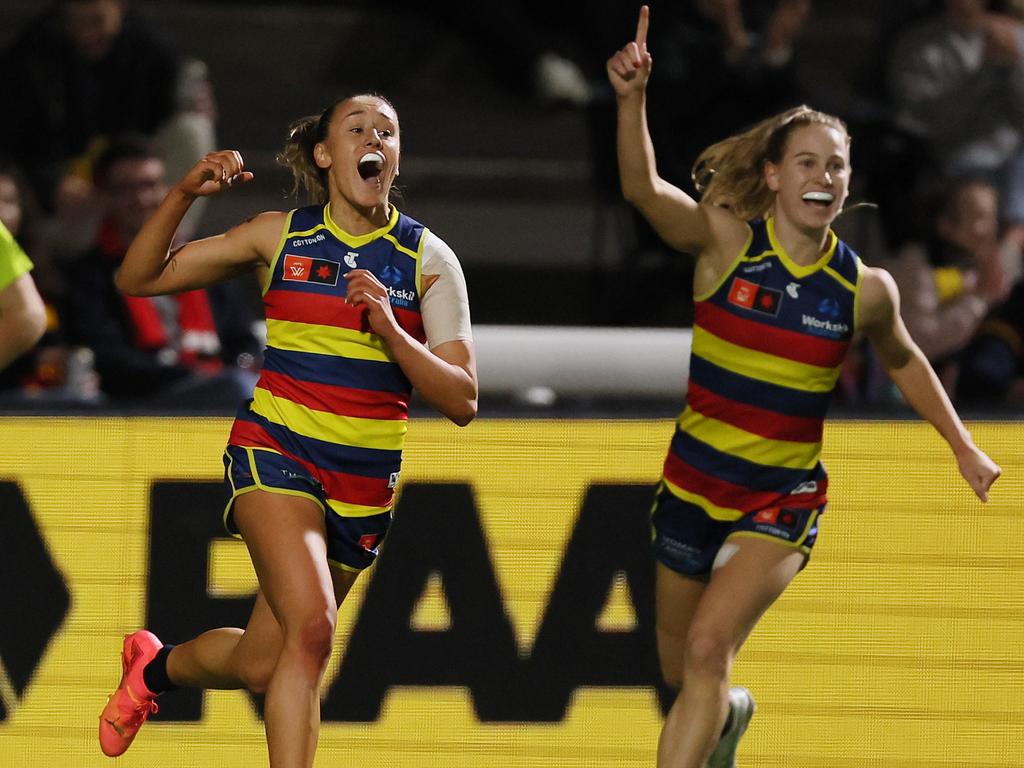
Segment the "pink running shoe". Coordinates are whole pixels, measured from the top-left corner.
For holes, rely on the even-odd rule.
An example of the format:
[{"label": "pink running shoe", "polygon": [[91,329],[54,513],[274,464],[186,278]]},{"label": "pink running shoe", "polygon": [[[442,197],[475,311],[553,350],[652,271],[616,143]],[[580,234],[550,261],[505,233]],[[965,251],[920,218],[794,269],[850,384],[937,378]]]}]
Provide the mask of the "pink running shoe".
[{"label": "pink running shoe", "polygon": [[99,741],[104,754],[113,758],[123,754],[130,746],[139,730],[151,714],[159,710],[154,700],[157,695],[148,690],[143,680],[143,670],[163,646],[159,639],[152,633],[146,630],[140,630],[125,636],[122,655],[123,674],[119,686],[108,700],[100,717],[99,728]]}]

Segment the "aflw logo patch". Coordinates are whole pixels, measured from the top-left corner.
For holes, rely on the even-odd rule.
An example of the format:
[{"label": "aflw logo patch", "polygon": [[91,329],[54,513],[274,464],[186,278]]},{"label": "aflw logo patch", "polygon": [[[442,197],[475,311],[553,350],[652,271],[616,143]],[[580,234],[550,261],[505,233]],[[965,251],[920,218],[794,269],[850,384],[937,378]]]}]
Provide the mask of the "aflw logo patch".
[{"label": "aflw logo patch", "polygon": [[284,260],[282,279],[288,281],[310,282],[329,285],[337,285],[341,264],[332,260],[322,259],[286,254]]},{"label": "aflw logo patch", "polygon": [[778,315],[782,294],[780,290],[765,287],[738,277],[731,284],[728,296],[728,301],[733,304],[748,309],[774,316]]}]

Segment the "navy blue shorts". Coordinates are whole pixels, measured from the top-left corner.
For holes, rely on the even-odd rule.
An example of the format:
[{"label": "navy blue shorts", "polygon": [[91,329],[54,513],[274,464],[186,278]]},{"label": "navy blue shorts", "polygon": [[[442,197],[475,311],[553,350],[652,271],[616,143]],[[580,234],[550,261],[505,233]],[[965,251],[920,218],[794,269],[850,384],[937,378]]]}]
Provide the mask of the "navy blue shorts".
[{"label": "navy blue shorts", "polygon": [[224,511],[224,526],[233,537],[241,538],[233,519],[234,499],[243,494],[254,490],[309,498],[323,510],[327,537],[327,558],[330,563],[347,571],[360,571],[371,565],[375,560],[392,520],[391,510],[367,516],[353,517],[339,515],[329,507],[322,485],[302,465],[290,458],[270,449],[228,445],[224,453],[225,480],[231,496]]},{"label": "navy blue shorts", "polygon": [[809,556],[818,534],[818,518],[824,512],[825,506],[811,509],[776,507],[753,511],[734,521],[720,521],[709,516],[703,509],[672,494],[662,483],[658,488],[655,502],[652,508],[653,544],[656,559],[677,573],[704,580],[709,579],[715,558],[726,539],[732,536],[749,536],[767,538],[800,550]]}]

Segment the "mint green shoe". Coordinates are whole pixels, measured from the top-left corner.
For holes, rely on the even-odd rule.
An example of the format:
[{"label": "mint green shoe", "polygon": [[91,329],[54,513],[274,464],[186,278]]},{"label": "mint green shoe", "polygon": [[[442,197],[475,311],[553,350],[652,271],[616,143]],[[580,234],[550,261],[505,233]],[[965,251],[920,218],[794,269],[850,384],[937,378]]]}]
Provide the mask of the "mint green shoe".
[{"label": "mint green shoe", "polygon": [[736,686],[729,690],[729,703],[731,715],[731,722],[729,728],[721,737],[714,751],[707,762],[707,768],[736,768],[736,753],[739,740],[745,732],[756,709],[755,703],[751,694],[746,688]]}]

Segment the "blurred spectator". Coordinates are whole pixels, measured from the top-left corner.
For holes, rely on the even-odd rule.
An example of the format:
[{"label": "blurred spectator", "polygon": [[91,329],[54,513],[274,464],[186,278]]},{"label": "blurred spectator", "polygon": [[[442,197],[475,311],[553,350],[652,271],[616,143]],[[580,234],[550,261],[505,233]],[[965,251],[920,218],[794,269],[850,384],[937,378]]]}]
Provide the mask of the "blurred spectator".
[{"label": "blurred spectator", "polygon": [[117,399],[145,399],[148,406],[231,409],[251,393],[255,374],[222,364],[220,343],[206,290],[195,290],[169,297],[144,298],[124,296],[115,288],[114,275],[131,241],[166,194],[164,163],[144,136],[125,136],[115,139],[96,162],[95,180],[106,206],[95,246],[68,266],[67,328],[72,341],[92,348],[103,391]]},{"label": "blurred spectator", "polygon": [[155,137],[168,162],[181,168],[213,147],[214,110],[210,88],[194,67],[183,69],[174,51],[128,8],[127,0],[58,0],[33,19],[0,56],[0,103],[4,104],[5,118],[0,124],[0,149],[19,158],[45,211],[61,220],[53,231],[58,244],[83,245],[93,236],[91,228],[101,207],[92,182],[92,166],[111,136],[124,132],[139,132]]},{"label": "blurred spectator", "polygon": [[45,394],[49,398],[66,398],[69,394],[65,389],[65,371],[68,351],[62,342],[59,316],[54,305],[63,294],[64,283],[62,276],[50,261],[45,250],[41,245],[37,229],[38,213],[20,170],[11,160],[0,157],[0,220],[17,243],[35,264],[34,280],[44,306],[46,321],[45,333],[36,346],[8,365],[0,375],[0,390],[5,391],[4,402],[10,404],[19,400],[19,395],[25,395],[30,399],[37,399]]},{"label": "blurred spectator", "polygon": [[1010,14],[992,12],[989,0],[945,0],[943,10],[919,21],[899,37],[891,56],[889,71],[890,87],[899,126],[926,143],[930,151],[928,166],[951,178],[966,175],[983,176],[998,187],[1004,228],[1000,246],[1011,273],[1017,274],[1024,233],[1024,25]]},{"label": "blurred spectator", "polygon": [[930,207],[929,226],[930,237],[926,241],[908,243],[899,252],[889,268],[900,289],[902,315],[908,330],[952,393],[959,370],[959,355],[971,340],[991,310],[1007,298],[1010,287],[998,250],[998,192],[988,181],[964,178],[948,182]]},{"label": "blurred spectator", "polygon": [[33,264],[5,227],[0,222],[0,370],[31,348],[44,333],[46,325],[45,309],[29,273]]}]

